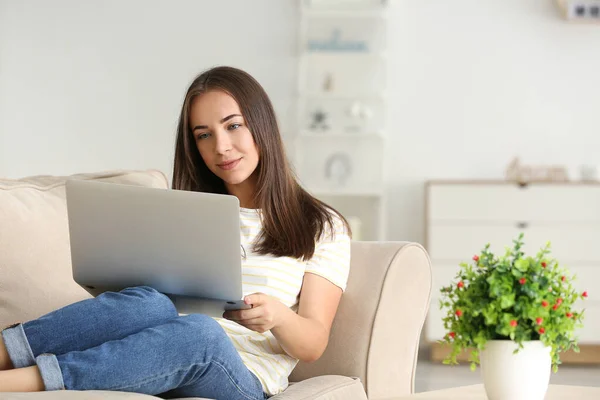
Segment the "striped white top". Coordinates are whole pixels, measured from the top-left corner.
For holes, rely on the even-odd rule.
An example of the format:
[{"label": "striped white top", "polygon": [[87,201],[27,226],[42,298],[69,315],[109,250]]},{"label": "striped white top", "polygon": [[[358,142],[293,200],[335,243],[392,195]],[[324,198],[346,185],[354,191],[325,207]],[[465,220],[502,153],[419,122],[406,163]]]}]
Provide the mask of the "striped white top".
[{"label": "striped white top", "polygon": [[[308,272],[324,277],[345,291],[350,265],[350,239],[340,219],[336,218],[335,234],[332,238],[328,231],[317,243],[314,255],[311,260],[305,262],[289,257],[264,256],[252,252],[253,244],[261,230],[259,210],[240,208],[241,230],[241,242],[246,252],[246,258],[242,260],[243,296],[258,292],[273,296],[296,312],[304,274]],[[259,379],[265,392],[270,395],[278,394],[288,387],[288,377],[299,360],[287,355],[271,332],[259,333],[248,329],[232,321],[216,317],[217,322],[224,328],[240,355],[244,363]]]}]

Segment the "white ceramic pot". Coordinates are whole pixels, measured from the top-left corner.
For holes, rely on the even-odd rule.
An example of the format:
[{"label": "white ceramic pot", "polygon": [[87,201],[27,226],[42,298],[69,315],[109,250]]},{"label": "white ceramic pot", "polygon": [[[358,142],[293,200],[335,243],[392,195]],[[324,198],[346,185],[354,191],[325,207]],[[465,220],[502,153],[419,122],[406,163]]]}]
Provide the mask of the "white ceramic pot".
[{"label": "white ceramic pot", "polygon": [[544,346],[541,341],[531,341],[523,343],[524,348],[519,350],[518,354],[512,354],[519,346],[513,341],[494,340],[486,343],[486,349],[480,353],[481,372],[488,400],[543,400],[548,388],[551,370],[551,348]]}]

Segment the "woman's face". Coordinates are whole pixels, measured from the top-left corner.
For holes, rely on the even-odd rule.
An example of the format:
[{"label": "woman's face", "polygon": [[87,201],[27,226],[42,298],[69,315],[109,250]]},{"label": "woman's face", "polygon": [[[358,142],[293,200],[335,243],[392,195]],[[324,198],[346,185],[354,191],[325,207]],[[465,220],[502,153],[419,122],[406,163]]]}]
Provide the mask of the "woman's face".
[{"label": "woman's face", "polygon": [[259,161],[258,150],[252,135],[245,122],[239,107],[233,97],[222,91],[215,90],[201,94],[193,99],[190,110],[190,124],[197,148],[204,162],[211,171],[225,182],[226,186],[231,193],[232,186],[247,182],[248,178],[252,176],[256,169]]}]

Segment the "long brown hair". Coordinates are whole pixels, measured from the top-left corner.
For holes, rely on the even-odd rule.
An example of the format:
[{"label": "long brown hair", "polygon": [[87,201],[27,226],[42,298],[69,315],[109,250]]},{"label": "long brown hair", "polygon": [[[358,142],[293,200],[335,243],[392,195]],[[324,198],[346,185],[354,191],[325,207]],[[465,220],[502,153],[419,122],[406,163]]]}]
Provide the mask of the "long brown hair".
[{"label": "long brown hair", "polygon": [[262,87],[252,76],[242,70],[224,66],[210,69],[202,73],[194,79],[186,93],[178,124],[172,189],[227,194],[224,182],[209,170],[196,147],[189,121],[190,105],[195,97],[211,90],[220,90],[232,96],[239,106],[243,117],[256,143],[260,157],[257,168],[258,178],[254,201],[261,211],[262,229],[253,250],[259,254],[270,254],[276,256],[288,256],[308,260],[313,256],[315,249],[315,241],[328,232],[334,236],[334,215],[341,219],[347,232],[351,235],[348,223],[341,214],[331,207],[312,196],[300,186],[287,160],[276,117],[271,101]]}]

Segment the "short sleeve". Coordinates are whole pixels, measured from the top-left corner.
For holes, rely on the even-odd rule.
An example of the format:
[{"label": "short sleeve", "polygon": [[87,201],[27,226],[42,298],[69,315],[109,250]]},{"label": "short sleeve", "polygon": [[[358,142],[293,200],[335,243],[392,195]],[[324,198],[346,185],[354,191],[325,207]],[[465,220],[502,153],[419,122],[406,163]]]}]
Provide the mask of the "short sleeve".
[{"label": "short sleeve", "polygon": [[313,257],[307,262],[305,272],[316,274],[328,280],[345,291],[348,279],[350,268],[351,250],[351,241],[344,223],[339,217],[334,216],[334,232],[333,236],[328,228],[320,241],[317,241]]}]

